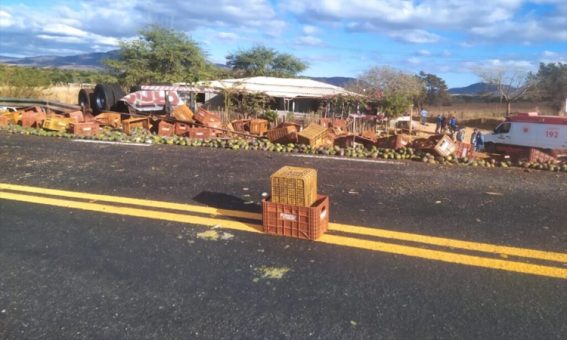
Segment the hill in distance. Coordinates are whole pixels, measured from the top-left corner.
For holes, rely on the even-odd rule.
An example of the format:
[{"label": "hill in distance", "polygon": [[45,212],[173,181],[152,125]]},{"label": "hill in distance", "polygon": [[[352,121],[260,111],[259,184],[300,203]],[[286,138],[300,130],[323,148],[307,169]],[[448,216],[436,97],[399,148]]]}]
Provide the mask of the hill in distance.
[{"label": "hill in distance", "polygon": [[[95,70],[103,68],[102,60],[109,58],[117,58],[119,50],[113,50],[108,52],[99,52],[68,56],[43,56],[20,58],[16,58],[4,56],[0,56],[0,63],[5,64],[23,66],[49,68],[82,69],[90,69]],[[496,86],[483,83],[476,83],[465,87],[452,88],[447,91],[452,95],[467,95],[472,96],[486,94],[493,94],[496,90]],[[341,87],[345,87],[350,82],[356,80],[356,78],[348,77],[307,77],[309,78],[318,81]],[[226,68],[226,65],[216,64],[217,66]]]},{"label": "hill in distance", "polygon": [[0,63],[13,65],[34,67],[51,68],[80,69],[102,69],[103,67],[102,60],[109,58],[115,58],[118,54],[118,50],[115,50],[107,52],[99,52],[83,54],[71,56],[43,56],[20,58],[15,58],[0,56]]},{"label": "hill in distance", "polygon": [[448,90],[449,94],[453,95],[474,96],[490,94],[491,95],[497,94],[498,90],[497,86],[495,85],[479,82],[480,83],[475,83],[465,87],[453,88]]}]

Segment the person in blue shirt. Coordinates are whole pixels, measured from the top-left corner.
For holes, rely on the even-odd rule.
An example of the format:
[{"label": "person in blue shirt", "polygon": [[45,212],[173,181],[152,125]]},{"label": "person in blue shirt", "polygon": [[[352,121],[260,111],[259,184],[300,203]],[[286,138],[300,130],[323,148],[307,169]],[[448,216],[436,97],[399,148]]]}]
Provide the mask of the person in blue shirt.
[{"label": "person in blue shirt", "polygon": [[451,134],[455,133],[457,130],[457,119],[452,114],[449,120],[449,130]]},{"label": "person in blue shirt", "polygon": [[440,135],[442,126],[443,120],[441,114],[438,114],[436,118],[436,128],[435,133]]}]

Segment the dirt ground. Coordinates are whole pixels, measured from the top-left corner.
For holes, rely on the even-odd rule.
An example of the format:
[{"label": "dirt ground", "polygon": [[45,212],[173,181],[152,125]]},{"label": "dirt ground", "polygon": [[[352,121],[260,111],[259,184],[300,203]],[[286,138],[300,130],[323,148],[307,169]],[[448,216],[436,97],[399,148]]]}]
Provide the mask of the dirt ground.
[{"label": "dirt ground", "polygon": [[[494,129],[497,125],[500,120],[488,120],[483,124],[479,124],[479,122],[472,121],[469,126],[469,122],[463,122],[458,120],[458,126],[464,126],[465,130],[465,143],[469,143],[473,132],[476,127],[483,133],[488,133]],[[436,124],[431,122],[427,122],[424,126],[418,121],[413,121],[413,127],[415,136],[420,137],[428,137],[435,134]],[[445,134],[449,135],[448,130]]]}]

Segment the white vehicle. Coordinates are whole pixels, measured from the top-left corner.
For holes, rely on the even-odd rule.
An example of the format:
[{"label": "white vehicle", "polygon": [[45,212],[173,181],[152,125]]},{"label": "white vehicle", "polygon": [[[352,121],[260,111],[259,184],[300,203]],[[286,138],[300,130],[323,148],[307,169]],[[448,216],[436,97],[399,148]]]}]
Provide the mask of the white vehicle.
[{"label": "white vehicle", "polygon": [[530,112],[531,113],[521,113],[507,118],[506,121],[498,125],[495,129],[493,133],[484,135],[485,147],[489,150],[506,150],[506,147],[515,147],[536,148],[556,154],[563,154],[567,153],[567,117],[553,116],[545,116]]}]

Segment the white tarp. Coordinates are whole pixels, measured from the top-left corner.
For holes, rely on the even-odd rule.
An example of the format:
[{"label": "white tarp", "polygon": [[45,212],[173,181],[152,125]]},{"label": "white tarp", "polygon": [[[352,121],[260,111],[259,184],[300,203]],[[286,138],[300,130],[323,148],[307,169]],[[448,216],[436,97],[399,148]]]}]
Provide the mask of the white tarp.
[{"label": "white tarp", "polygon": [[318,98],[340,94],[347,95],[358,95],[348,91],[343,88],[310,79],[292,78],[255,77],[250,78],[234,79],[229,79],[199,82],[196,87],[213,88],[242,91],[252,93],[264,93],[272,97],[295,98],[299,97]]}]

